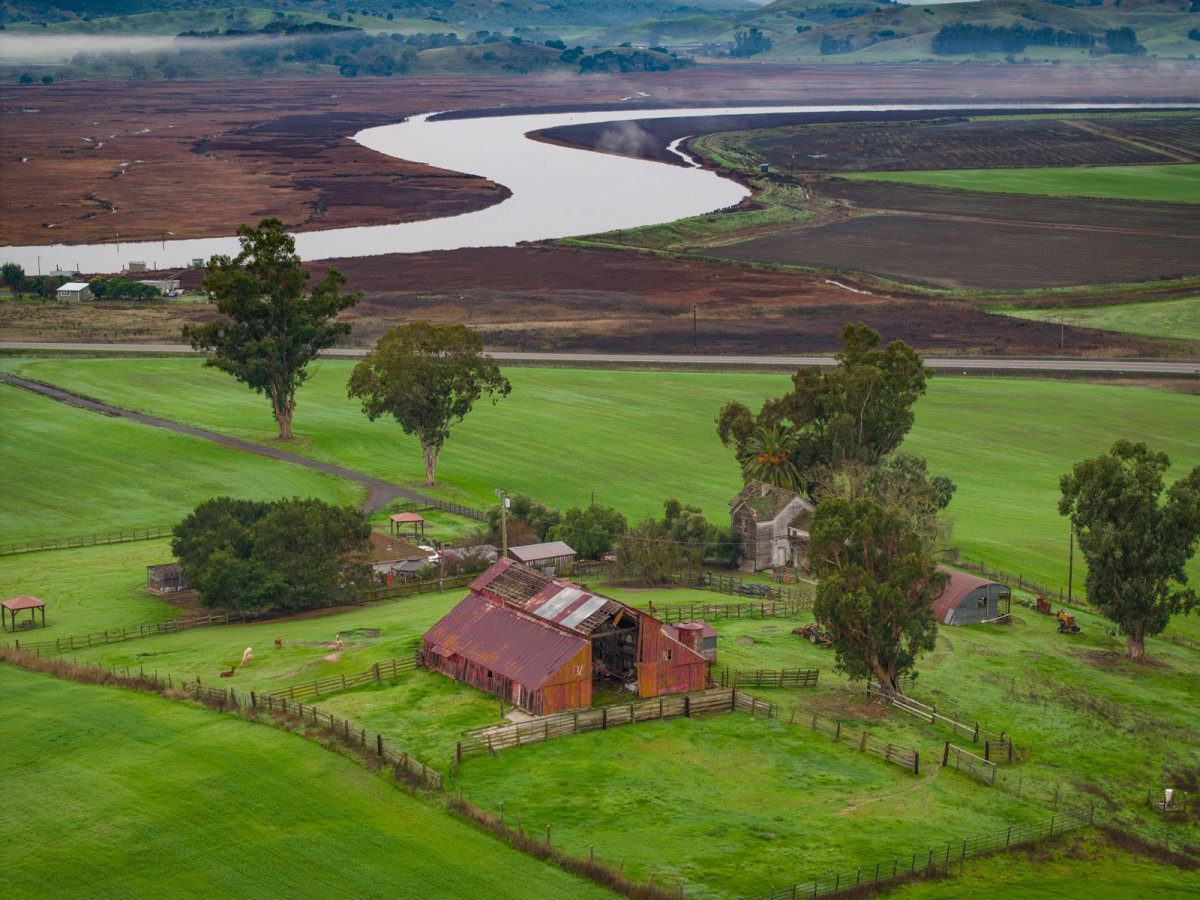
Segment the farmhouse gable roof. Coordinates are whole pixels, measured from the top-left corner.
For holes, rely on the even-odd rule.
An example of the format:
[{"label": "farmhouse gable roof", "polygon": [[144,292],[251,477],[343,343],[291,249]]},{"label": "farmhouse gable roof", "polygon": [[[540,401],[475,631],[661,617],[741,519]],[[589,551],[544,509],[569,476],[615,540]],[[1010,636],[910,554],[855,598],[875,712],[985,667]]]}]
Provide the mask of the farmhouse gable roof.
[{"label": "farmhouse gable roof", "polygon": [[757,522],[767,522],[773,520],[791,504],[797,500],[810,509],[811,505],[795,492],[757,481],[750,481],[729,503],[732,514],[742,507],[746,508]]}]

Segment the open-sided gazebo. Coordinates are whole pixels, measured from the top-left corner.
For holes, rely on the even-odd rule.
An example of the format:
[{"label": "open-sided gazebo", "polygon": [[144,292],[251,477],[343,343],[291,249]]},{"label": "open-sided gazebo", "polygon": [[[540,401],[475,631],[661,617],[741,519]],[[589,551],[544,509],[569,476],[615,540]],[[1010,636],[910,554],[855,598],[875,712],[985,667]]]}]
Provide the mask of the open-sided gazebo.
[{"label": "open-sided gazebo", "polygon": [[420,514],[411,512],[404,512],[391,515],[389,518],[390,522],[391,533],[398,534],[407,526],[411,526],[414,540],[424,536],[424,519]]},{"label": "open-sided gazebo", "polygon": [[[41,627],[45,627],[45,604],[33,596],[22,596],[0,601],[0,625],[4,630],[17,631],[17,612],[28,609],[30,613],[30,624],[23,627],[37,627],[37,611],[41,611]],[[11,627],[8,621],[11,612]]]}]

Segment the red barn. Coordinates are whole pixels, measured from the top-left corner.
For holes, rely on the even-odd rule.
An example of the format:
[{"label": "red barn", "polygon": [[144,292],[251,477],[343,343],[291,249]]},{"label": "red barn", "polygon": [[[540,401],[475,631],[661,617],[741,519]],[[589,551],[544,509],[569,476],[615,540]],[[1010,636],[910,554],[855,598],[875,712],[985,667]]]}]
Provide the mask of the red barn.
[{"label": "red barn", "polygon": [[635,687],[642,698],[707,687],[708,663],[699,647],[693,649],[675,638],[679,632],[642,611],[507,559],[498,562],[471,583],[469,594],[424,635],[424,655],[428,667],[499,697],[538,716],[591,705],[593,681],[606,679]]}]

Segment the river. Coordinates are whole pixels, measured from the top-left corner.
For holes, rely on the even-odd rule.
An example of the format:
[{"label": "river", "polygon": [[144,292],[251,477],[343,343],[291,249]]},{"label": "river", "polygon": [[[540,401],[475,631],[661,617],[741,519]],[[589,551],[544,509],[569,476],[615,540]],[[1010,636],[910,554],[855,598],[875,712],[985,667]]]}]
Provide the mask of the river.
[{"label": "river", "polygon": [[[668,222],[735,205],[747,194],[745,187],[711,172],[529,140],[528,133],[568,125],[678,117],[848,111],[955,111],[960,105],[890,105],[870,106],[785,106],[584,112],[431,121],[428,113],[398,124],[365,129],[352,137],[358,143],[383,154],[484,177],[510,188],[512,197],[487,209],[446,218],[390,225],[309,231],[295,234],[297,252],[305,261],[516,244]],[[59,244],[0,248],[0,262],[17,262],[30,274],[60,269],[92,273],[119,273],[132,261],[144,261],[152,268],[177,268],[216,254],[237,254],[237,238],[221,238],[69,245]],[[1168,104],[976,104],[973,110],[1160,108]]]}]

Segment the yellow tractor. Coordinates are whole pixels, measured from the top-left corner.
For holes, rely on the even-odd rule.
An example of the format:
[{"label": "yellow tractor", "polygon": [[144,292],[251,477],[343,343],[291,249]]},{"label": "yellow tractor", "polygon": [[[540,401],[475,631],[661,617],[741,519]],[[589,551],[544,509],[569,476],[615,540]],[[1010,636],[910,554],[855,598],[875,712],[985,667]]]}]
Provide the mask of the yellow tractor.
[{"label": "yellow tractor", "polygon": [[1077,634],[1081,633],[1081,628],[1076,622],[1074,615],[1066,612],[1065,610],[1060,610],[1056,613],[1058,621],[1058,632],[1068,634]]}]

